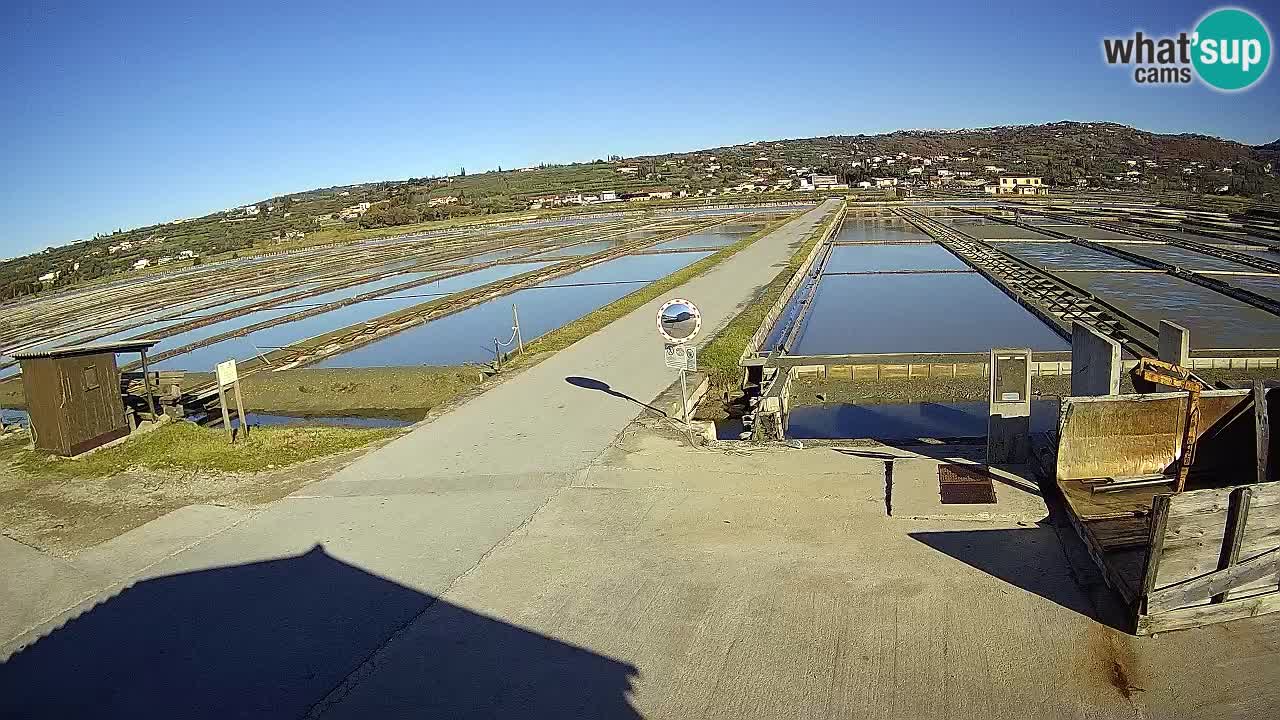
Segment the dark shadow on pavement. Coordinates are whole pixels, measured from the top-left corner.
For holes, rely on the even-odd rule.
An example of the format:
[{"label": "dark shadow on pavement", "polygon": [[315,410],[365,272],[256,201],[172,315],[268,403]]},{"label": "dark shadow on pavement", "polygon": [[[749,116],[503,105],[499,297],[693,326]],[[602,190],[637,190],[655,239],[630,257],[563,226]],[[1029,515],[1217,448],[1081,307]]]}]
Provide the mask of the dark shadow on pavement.
[{"label": "dark shadow on pavement", "polygon": [[1089,590],[1079,585],[1053,527],[1046,523],[1035,527],[1007,529],[921,532],[909,533],[910,537],[940,552],[1023,590],[1030,592],[1097,621],[1123,631],[1129,631],[1122,619],[1100,611],[1091,600]]},{"label": "dark shadow on pavement", "polygon": [[628,699],[634,666],[474,612],[369,573],[337,559],[319,547],[298,556],[143,580],[78,615],[0,664],[0,718],[188,718],[301,717],[420,614],[427,613],[391,643],[392,652],[330,709],[338,715],[462,718],[493,717],[552,718],[582,717],[639,718]]},{"label": "dark shadow on pavement", "polygon": [[595,379],[577,376],[570,376],[565,378],[565,382],[580,388],[599,391],[617,398],[626,400],[666,417],[667,413],[660,409],[612,389],[608,383]]}]

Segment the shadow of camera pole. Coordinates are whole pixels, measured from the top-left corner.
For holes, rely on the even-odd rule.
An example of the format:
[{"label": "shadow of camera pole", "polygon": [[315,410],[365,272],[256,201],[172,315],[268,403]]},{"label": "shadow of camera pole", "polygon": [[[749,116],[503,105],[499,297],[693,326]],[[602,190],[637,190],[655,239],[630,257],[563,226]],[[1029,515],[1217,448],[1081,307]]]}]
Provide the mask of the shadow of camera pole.
[{"label": "shadow of camera pole", "polygon": [[[177,718],[302,717],[395,634],[410,624],[428,631],[400,634],[375,673],[360,680],[375,685],[377,693],[361,692],[359,683],[345,699],[358,705],[376,702],[378,714],[460,718],[491,717],[559,718],[570,717],[639,718],[627,699],[636,667],[466,609],[377,576],[337,559],[318,547],[298,556],[143,580],[80,614],[0,664],[0,716],[7,718],[87,717],[104,718],[173,717]],[[334,715],[351,713],[344,704],[337,704]]]}]

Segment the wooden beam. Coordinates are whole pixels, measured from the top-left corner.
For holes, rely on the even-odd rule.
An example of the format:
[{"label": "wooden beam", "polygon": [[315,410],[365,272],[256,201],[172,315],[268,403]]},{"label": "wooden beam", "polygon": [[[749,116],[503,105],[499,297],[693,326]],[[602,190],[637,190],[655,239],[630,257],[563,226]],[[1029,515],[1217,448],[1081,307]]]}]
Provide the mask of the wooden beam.
[{"label": "wooden beam", "polygon": [[1201,605],[1164,612],[1152,615],[1141,615],[1138,619],[1136,635],[1148,635],[1253,617],[1280,611],[1280,591],[1236,599],[1232,599],[1220,604]]},{"label": "wooden beam", "polygon": [[1276,547],[1228,568],[1187,580],[1156,591],[1147,598],[1148,614],[1185,607],[1203,601],[1208,597],[1215,596],[1242,585],[1265,578],[1280,571],[1280,547]]},{"label": "wooden beam", "polygon": [[249,426],[246,419],[239,378],[233,385],[234,389],[234,395],[237,411],[237,417],[239,421],[239,429],[245,439],[249,438]]},{"label": "wooden beam", "polygon": [[[1161,494],[1153,498],[1152,514],[1150,524],[1148,548],[1144,567],[1142,585],[1138,594],[1139,600],[1142,605],[1147,605],[1154,588],[1164,541],[1169,513],[1171,495]],[[1148,612],[1144,607],[1143,612]]]},{"label": "wooden beam", "polygon": [[153,422],[159,419],[153,393],[151,388],[146,349],[140,351],[142,369],[145,392]]},{"label": "wooden beam", "polygon": [[[1237,564],[1246,526],[1253,491],[1248,487],[1239,487],[1232,491],[1230,496],[1223,539],[1218,566],[1219,570],[1227,569]],[[1211,602],[1216,604],[1225,601],[1229,592],[1222,592],[1212,597]]]},{"label": "wooden beam", "polygon": [[235,440],[234,436],[227,404],[227,399],[224,386],[219,381],[217,384],[217,391],[225,432],[229,443],[233,444]]},{"label": "wooden beam", "polygon": [[1270,434],[1267,395],[1267,389],[1262,381],[1255,381],[1253,385],[1253,394],[1255,425],[1255,440],[1257,468],[1257,477],[1256,482],[1261,483],[1269,482],[1271,473],[1269,453],[1270,441]]}]

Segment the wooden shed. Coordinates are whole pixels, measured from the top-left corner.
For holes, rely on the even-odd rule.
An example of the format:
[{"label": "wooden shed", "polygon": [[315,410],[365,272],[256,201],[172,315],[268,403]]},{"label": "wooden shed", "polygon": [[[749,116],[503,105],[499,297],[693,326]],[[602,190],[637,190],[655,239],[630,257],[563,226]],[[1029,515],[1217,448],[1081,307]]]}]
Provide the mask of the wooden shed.
[{"label": "wooden shed", "polygon": [[131,430],[121,391],[121,377],[116,361],[116,353],[141,353],[145,368],[147,351],[159,341],[136,340],[124,342],[80,345],[26,351],[14,354],[20,362],[34,446],[65,456],[77,455],[127,435]]}]

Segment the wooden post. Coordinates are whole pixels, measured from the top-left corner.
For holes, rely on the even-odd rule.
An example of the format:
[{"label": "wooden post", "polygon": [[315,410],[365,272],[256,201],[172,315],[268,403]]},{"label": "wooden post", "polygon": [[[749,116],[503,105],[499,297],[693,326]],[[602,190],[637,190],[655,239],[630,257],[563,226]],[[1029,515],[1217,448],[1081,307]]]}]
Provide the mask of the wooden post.
[{"label": "wooden post", "polygon": [[240,430],[245,438],[249,438],[249,426],[246,419],[239,379],[234,384],[234,394],[240,426]]},{"label": "wooden post", "polygon": [[513,314],[513,322],[519,354],[523,355],[523,344],[522,335],[519,322],[517,308],[514,302],[512,306]]},{"label": "wooden post", "polygon": [[140,353],[142,366],[145,391],[149,409],[153,418],[153,422],[158,419],[158,415],[154,397],[151,387],[150,380],[150,376],[146,350],[141,350]]},{"label": "wooden post", "polygon": [[229,413],[227,406],[227,400],[224,386],[218,382],[218,394],[220,407],[226,435],[229,443],[234,443],[234,436]]},{"label": "wooden post", "polygon": [[1167,525],[1170,501],[1171,495],[1163,494],[1154,497],[1150,520],[1149,535],[1147,555],[1145,560],[1142,585],[1138,598],[1141,612],[1145,613],[1146,609],[1145,605],[1148,597],[1154,589]]},{"label": "wooden post", "polygon": [[1261,483],[1269,482],[1271,476],[1269,455],[1270,437],[1267,389],[1262,381],[1255,381],[1253,387],[1253,398],[1255,414],[1255,441],[1257,466],[1256,471],[1256,482]]},{"label": "wooden post", "polygon": [[[1227,569],[1237,563],[1247,521],[1252,491],[1248,486],[1235,488],[1230,495],[1225,528],[1218,566],[1219,570]],[[1230,591],[1225,591],[1211,597],[1210,603],[1221,603],[1227,599]]]}]

